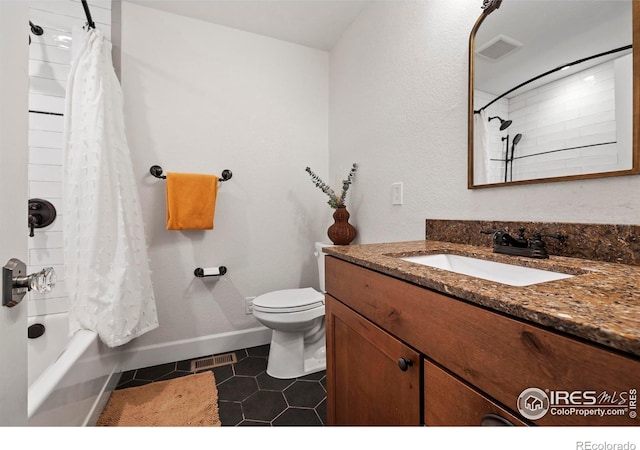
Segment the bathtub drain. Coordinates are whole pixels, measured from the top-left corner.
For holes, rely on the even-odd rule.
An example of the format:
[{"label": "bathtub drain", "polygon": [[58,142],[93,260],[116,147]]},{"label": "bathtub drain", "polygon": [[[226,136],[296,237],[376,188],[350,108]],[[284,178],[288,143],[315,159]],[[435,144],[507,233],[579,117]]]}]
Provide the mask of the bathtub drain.
[{"label": "bathtub drain", "polygon": [[235,351],[231,353],[211,356],[194,360],[191,361],[191,371],[194,372],[227,365],[232,364],[237,362]]}]

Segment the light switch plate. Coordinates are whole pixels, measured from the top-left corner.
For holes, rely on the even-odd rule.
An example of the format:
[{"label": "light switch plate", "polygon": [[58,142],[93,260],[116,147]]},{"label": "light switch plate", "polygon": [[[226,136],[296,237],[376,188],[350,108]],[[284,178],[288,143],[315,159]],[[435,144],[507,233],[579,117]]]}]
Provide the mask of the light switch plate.
[{"label": "light switch plate", "polygon": [[403,183],[401,182],[397,182],[392,184],[392,205],[402,205],[403,203]]}]

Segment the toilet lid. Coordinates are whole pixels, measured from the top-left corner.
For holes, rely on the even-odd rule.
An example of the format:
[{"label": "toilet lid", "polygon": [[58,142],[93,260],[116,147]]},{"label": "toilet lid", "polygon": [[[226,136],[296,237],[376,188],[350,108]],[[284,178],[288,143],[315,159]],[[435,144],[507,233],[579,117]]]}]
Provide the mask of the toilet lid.
[{"label": "toilet lid", "polygon": [[324,295],[312,288],[303,288],[299,289],[292,289],[275,291],[256,297],[253,301],[253,305],[254,309],[265,312],[289,312],[302,311],[319,307],[324,305]]}]

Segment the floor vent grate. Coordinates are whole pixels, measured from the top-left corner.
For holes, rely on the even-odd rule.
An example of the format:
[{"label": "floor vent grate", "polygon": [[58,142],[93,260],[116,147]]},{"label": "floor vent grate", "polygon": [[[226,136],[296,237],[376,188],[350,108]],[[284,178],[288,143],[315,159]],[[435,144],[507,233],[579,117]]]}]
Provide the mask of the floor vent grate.
[{"label": "floor vent grate", "polygon": [[218,355],[197,359],[191,361],[191,367],[190,371],[194,372],[213,368],[227,365],[232,364],[237,362],[237,358],[235,352],[230,353]]}]

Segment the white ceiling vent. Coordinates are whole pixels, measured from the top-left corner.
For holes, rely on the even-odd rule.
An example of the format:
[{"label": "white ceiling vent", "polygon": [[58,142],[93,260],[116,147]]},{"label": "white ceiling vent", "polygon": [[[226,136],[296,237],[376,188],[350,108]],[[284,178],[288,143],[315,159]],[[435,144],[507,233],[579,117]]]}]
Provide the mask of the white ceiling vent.
[{"label": "white ceiling vent", "polygon": [[480,47],[476,49],[476,54],[492,61],[496,61],[504,57],[522,47],[522,43],[514,39],[504,35],[498,35]]}]

